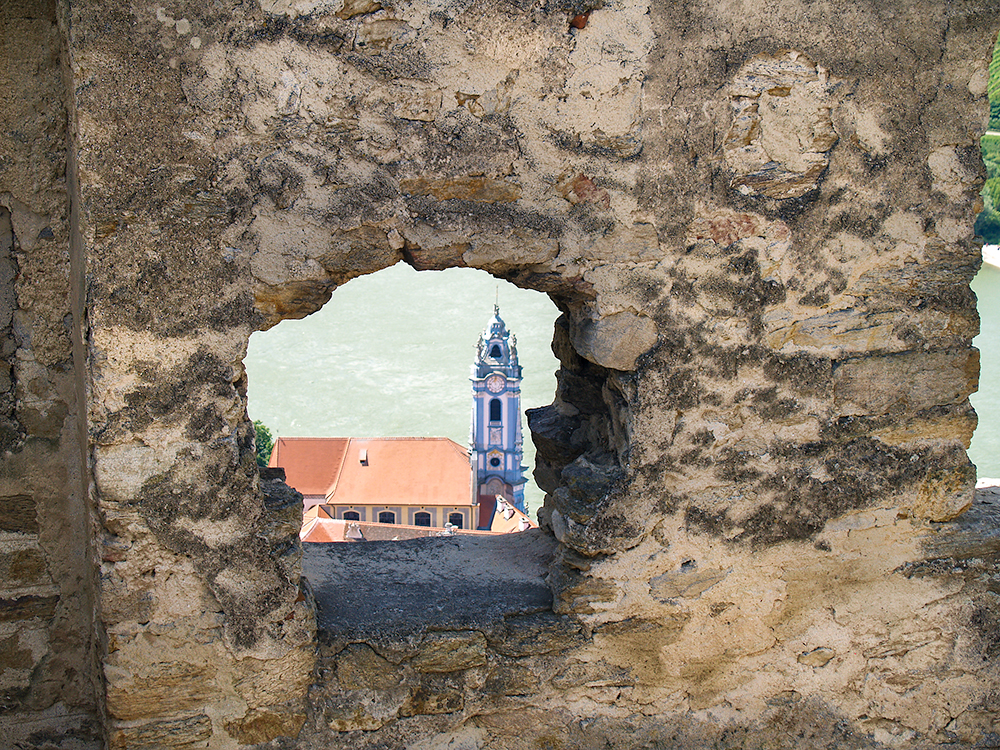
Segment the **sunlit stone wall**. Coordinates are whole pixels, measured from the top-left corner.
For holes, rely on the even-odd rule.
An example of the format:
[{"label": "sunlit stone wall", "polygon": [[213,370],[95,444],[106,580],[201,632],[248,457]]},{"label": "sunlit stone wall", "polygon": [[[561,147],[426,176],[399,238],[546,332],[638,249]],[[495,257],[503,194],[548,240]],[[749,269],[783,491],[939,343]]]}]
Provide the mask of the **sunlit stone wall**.
[{"label": "sunlit stone wall", "polygon": [[[60,701],[101,719],[111,747],[231,747],[280,739],[281,747],[969,746],[997,733],[995,522],[979,502],[972,509],[975,472],[964,453],[976,421],[967,397],[975,389],[979,363],[970,342],[979,325],[968,284],[981,260],[970,228],[981,178],[977,139],[986,122],[986,67],[1000,23],[990,1],[651,3],[65,2],[21,33],[39,35],[53,51],[7,70],[43,70],[38,78],[0,83],[6,103],[28,93],[53,104],[49,130],[35,108],[4,109],[12,164],[0,171],[0,261],[16,264],[10,350],[10,498],[25,518],[9,548],[37,555],[38,578],[24,584],[49,603],[0,632],[12,691],[28,690],[59,659],[70,659],[74,677],[17,710],[42,712]],[[277,481],[258,478],[247,414],[243,362],[248,335],[320,308],[340,283],[403,260],[420,269],[474,266],[548,294],[561,306],[553,346],[562,364],[553,404],[529,415],[539,454],[538,483],[549,494],[539,517],[554,549],[547,579],[552,609],[499,619],[479,628],[430,631],[418,621],[409,634],[321,632],[302,576],[295,500]],[[86,382],[87,496],[73,488],[74,381]],[[51,450],[67,481],[34,499],[31,450]],[[8,29],[33,14],[19,6],[1,11]],[[81,554],[69,559],[45,535],[76,544]],[[80,304],[71,310],[69,279],[79,279]]]}]

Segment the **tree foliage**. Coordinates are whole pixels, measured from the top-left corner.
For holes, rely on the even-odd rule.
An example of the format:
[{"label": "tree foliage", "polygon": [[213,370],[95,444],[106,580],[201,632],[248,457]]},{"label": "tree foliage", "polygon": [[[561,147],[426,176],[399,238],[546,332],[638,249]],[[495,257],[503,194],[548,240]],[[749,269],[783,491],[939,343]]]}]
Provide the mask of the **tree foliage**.
[{"label": "tree foliage", "polygon": [[988,96],[992,103],[1000,100],[1000,37],[999,35],[994,47],[992,59],[988,69],[989,73],[987,88]]},{"label": "tree foliage", "polygon": [[[984,206],[975,223],[975,230],[988,244],[1000,244],[1000,136],[986,134],[981,141],[981,149],[988,178],[981,193]],[[989,68],[989,74],[987,90],[990,103],[990,117],[989,126],[990,130],[1000,130],[1000,36],[998,36]]]},{"label": "tree foliage", "polygon": [[273,447],[274,440],[269,429],[264,423],[259,420],[254,420],[256,457],[258,466],[267,467]]},{"label": "tree foliage", "polygon": [[987,173],[987,178],[996,178],[1000,177],[1000,136],[985,135],[981,140],[981,151]]},{"label": "tree foliage", "polygon": [[1000,208],[1000,177],[994,177],[986,181],[982,193],[985,202],[989,202],[994,210]]},{"label": "tree foliage", "polygon": [[981,140],[981,150],[987,174],[987,179],[981,192],[981,196],[983,200],[983,209],[977,218],[975,224],[975,232],[983,238],[987,244],[1000,244],[1000,136],[986,135]]}]

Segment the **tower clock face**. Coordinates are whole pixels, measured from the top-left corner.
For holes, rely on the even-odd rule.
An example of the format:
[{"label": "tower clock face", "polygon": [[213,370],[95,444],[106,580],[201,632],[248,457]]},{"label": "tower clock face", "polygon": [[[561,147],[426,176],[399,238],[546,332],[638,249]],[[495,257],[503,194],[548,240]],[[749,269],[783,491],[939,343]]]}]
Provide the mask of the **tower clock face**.
[{"label": "tower clock face", "polygon": [[499,375],[491,375],[486,381],[486,386],[489,391],[493,393],[499,393],[505,387],[505,378]]}]

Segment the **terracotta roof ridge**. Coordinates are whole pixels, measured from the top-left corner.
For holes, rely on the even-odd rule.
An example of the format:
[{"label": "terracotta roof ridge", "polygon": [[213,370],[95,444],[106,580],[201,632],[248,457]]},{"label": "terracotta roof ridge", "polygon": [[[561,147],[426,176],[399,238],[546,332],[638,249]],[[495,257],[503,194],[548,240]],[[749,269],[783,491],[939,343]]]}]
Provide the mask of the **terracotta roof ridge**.
[{"label": "terracotta roof ridge", "polygon": [[325,496],[326,500],[329,501],[335,493],[346,464],[347,459],[351,451],[351,446],[354,438],[346,438],[347,444],[342,454],[340,464],[337,469],[333,482],[327,490]]},{"label": "terracotta roof ridge", "polygon": [[356,440],[363,441],[446,441],[451,442],[457,446],[462,447],[458,442],[451,438],[446,436],[351,436],[347,437],[341,436],[282,436],[275,439],[275,444],[279,441],[298,441],[302,440],[327,441],[352,441]]},{"label": "terracotta roof ridge", "polygon": [[361,440],[400,441],[404,440],[411,441],[419,440],[422,441],[447,441],[456,442],[447,436],[394,436],[368,437],[352,436],[349,440]]},{"label": "terracotta roof ridge", "polygon": [[274,439],[277,441],[308,440],[350,440],[350,437],[328,436],[280,436]]},{"label": "terracotta roof ridge", "polygon": [[455,449],[463,455],[468,457],[470,452],[468,448],[449,438],[446,439],[451,442]]}]

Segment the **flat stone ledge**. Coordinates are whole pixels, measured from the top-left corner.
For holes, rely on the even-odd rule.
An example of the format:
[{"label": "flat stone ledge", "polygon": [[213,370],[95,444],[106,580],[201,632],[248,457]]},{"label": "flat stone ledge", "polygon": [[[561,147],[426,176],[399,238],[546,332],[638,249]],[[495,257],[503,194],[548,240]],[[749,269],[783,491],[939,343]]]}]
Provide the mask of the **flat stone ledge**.
[{"label": "flat stone ledge", "polygon": [[322,636],[370,639],[374,635],[401,635],[427,629],[459,629],[480,627],[509,615],[552,610],[552,593],[544,579],[557,541],[538,529],[501,536],[473,536],[433,537],[392,542],[310,543],[304,544],[303,569],[314,590],[318,612],[318,627]]},{"label": "flat stone ledge", "polygon": [[967,559],[975,558],[990,559],[1000,558],[1000,486],[978,487],[975,492],[975,500],[968,510],[952,522],[936,525],[936,533],[924,540],[924,550],[929,558],[944,558]]}]

